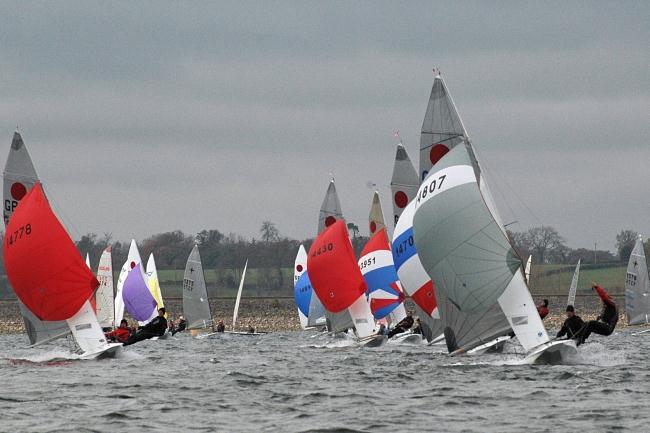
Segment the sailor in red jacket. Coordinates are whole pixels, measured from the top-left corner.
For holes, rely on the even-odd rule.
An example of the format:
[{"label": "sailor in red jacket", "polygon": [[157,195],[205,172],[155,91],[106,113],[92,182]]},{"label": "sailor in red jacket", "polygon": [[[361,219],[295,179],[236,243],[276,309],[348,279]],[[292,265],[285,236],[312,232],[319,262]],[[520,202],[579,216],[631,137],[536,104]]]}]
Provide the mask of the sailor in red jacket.
[{"label": "sailor in red jacket", "polygon": [[543,299],[543,303],[537,306],[537,310],[542,320],[549,314],[548,304],[548,300],[547,299]]},{"label": "sailor in red jacket", "polygon": [[122,319],[118,328],[111,332],[105,334],[106,338],[110,341],[115,341],[125,343],[128,339],[131,334],[131,330],[128,326],[128,323],[126,319]]},{"label": "sailor in red jacket", "polygon": [[578,340],[578,344],[582,344],[589,336],[593,332],[600,335],[608,336],[612,334],[618,321],[618,312],[616,304],[606,291],[604,289],[593,282],[592,289],[596,291],[603,303],[603,310],[596,320],[589,321],[585,326]]}]

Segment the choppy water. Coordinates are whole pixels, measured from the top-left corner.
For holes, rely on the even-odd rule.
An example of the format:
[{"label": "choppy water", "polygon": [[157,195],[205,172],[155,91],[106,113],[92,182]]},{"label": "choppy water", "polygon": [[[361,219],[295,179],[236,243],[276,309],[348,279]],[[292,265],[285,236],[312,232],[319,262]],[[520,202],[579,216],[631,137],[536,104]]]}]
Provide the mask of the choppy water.
[{"label": "choppy water", "polygon": [[649,365],[650,333],[634,336],[634,329],[625,329],[606,339],[595,335],[582,349],[576,364],[559,366],[512,366],[513,355],[489,355],[471,358],[449,358],[440,347],[387,345],[374,349],[354,347],[350,341],[309,333],[272,334],[256,337],[223,335],[215,339],[197,340],[185,335],[164,341],[149,341],[126,348],[118,360],[42,362],[67,353],[60,345],[24,350],[24,336],[0,336],[0,431],[201,431],[246,432],[269,431],[361,431],[368,432],[479,431],[511,432],[530,431],[650,431],[650,378]]}]

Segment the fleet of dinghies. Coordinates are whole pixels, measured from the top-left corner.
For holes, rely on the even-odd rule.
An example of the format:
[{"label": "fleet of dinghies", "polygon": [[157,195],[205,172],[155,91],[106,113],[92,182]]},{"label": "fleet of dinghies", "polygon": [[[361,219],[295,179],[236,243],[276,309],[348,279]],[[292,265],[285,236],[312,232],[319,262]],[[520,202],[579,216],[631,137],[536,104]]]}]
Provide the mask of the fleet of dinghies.
[{"label": "fleet of dinghies", "polygon": [[[357,259],[332,176],[319,212],[316,237],[308,251],[300,244],[294,264],[294,297],[302,329],[324,328],[330,333],[345,332],[360,345],[371,347],[383,345],[389,334],[396,342],[413,341],[445,344],[450,356],[501,351],[508,343],[523,363],[560,363],[577,353],[575,341],[550,339],[529,292],[531,257],[524,264],[510,243],[472,143],[439,71],[435,76],[421,130],[419,169],[415,168],[401,139],[397,145],[391,181],[392,227],[386,225],[378,191],[374,191],[368,218],[369,238]],[[30,345],[38,345],[71,334],[83,359],[116,355],[122,344],[108,342],[102,330],[116,327],[127,313],[142,326],[152,321],[164,305],[153,252],[144,265],[135,240],[131,240],[127,259],[121,266],[114,293],[112,248],[108,246],[100,256],[96,277],[91,271],[89,254],[84,262],[67,232],[53,212],[20,134],[15,132],[4,172],[4,219],[6,228],[3,249],[8,279],[17,296]],[[190,334],[206,337],[216,334],[198,243],[189,254],[183,278],[183,311]],[[641,237],[631,253],[626,275],[625,294],[628,323],[633,325],[650,323],[650,281]],[[415,303],[419,332],[388,333],[387,329],[409,318],[403,304],[407,296]],[[221,328],[219,333],[259,335],[235,330],[248,264],[246,260],[238,289],[230,332]],[[566,304],[574,305],[580,268],[578,260]]]},{"label": "fleet of dinghies", "polygon": [[374,192],[369,221],[370,237],[354,267],[354,255],[333,180],[330,184],[319,216],[319,232],[304,261],[304,247],[298,250],[294,279],[296,303],[303,328],[308,328],[311,310],[309,306],[316,297],[325,308],[329,331],[335,332],[350,328],[361,343],[372,341],[374,345],[381,344],[380,324],[387,323],[388,315],[398,312],[393,322],[403,316],[404,293],[408,294],[416,305],[422,332],[429,342],[444,341],[451,355],[476,354],[503,348],[505,342],[515,337],[521,349],[517,353],[524,362],[562,362],[577,352],[575,342],[570,340],[550,340],[527,287],[530,274],[530,258],[525,266],[513,249],[493,200],[478,158],[454,103],[441,76],[436,73],[421,131],[419,174],[413,166],[402,142],[398,143],[391,184],[394,231],[391,243],[384,222],[378,193]]}]

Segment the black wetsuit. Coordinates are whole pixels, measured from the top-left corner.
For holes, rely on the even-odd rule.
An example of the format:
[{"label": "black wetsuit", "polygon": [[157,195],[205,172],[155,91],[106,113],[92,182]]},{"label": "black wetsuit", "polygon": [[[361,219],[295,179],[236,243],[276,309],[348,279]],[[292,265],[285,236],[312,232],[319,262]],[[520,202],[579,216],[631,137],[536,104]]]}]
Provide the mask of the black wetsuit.
[{"label": "black wetsuit", "polygon": [[176,333],[184,331],[186,329],[187,323],[185,319],[180,319],[178,325],[174,328],[171,331],[172,337]]},{"label": "black wetsuit", "polygon": [[167,328],[167,321],[164,316],[158,316],[152,320],[144,326],[138,329],[136,333],[130,336],[128,340],[124,345],[129,345],[143,340],[148,339],[155,337],[164,335]]},{"label": "black wetsuit", "polygon": [[225,330],[225,325],[223,323],[219,323],[216,328],[216,332],[223,333]]},{"label": "black wetsuit", "polygon": [[578,340],[578,344],[582,344],[590,335],[593,332],[600,335],[607,336],[612,335],[618,320],[618,311],[616,305],[612,302],[605,302],[603,310],[600,316],[595,320],[589,321],[580,335],[580,339]]},{"label": "black wetsuit", "polygon": [[584,326],[584,322],[578,315],[574,315],[566,319],[562,327],[558,333],[557,332],[556,338],[562,337],[566,335],[568,338],[572,338],[577,337],[577,335]]},{"label": "black wetsuit", "polygon": [[407,316],[399,322],[397,326],[391,330],[388,334],[388,338],[390,338],[397,334],[402,333],[409,329],[413,326],[414,322],[414,320],[411,316]]}]

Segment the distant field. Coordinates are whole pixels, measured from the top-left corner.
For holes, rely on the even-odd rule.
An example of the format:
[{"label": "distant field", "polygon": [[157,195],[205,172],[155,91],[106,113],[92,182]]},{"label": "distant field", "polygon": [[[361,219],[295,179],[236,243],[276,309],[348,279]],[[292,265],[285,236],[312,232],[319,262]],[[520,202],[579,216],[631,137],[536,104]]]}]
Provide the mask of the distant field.
[{"label": "distant field", "polygon": [[[571,283],[575,267],[563,265],[533,265],[531,271],[530,283],[531,291],[535,294],[540,294],[549,293],[558,294],[567,293]],[[581,268],[577,292],[589,292],[593,281],[612,291],[620,291],[624,290],[626,270],[626,266],[619,266],[597,269],[590,269],[586,266]],[[557,272],[549,273],[549,271],[561,271]]]}]

